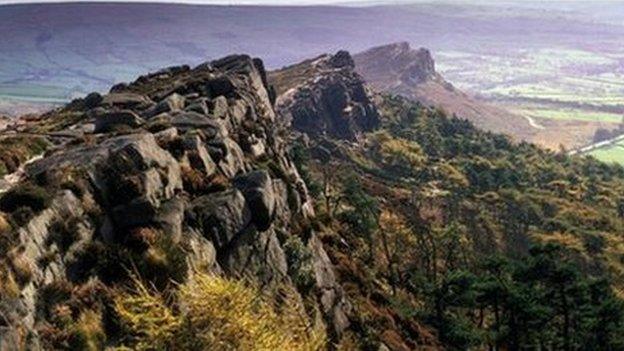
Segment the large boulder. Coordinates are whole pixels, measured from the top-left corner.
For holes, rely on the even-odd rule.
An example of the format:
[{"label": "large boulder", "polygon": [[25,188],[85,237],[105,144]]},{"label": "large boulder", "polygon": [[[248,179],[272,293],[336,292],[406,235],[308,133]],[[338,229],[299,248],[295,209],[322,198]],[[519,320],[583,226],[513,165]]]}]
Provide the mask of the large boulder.
[{"label": "large boulder", "polygon": [[314,277],[320,303],[327,320],[329,320],[334,332],[340,336],[350,324],[348,317],[352,307],[348,301],[341,286],[339,285],[335,275],[333,265],[323,247],[322,243],[317,234],[313,234],[308,243],[308,249],[312,252]]},{"label": "large boulder", "polygon": [[331,67],[338,68],[349,68],[353,69],[355,66],[354,60],[348,51],[341,50],[339,51],[329,59],[328,63]]},{"label": "large boulder", "polygon": [[234,276],[245,276],[252,277],[263,285],[274,283],[288,282],[288,269],[286,256],[274,230],[272,229],[258,233],[253,226],[247,230],[235,240],[234,240],[228,249],[220,252],[219,262],[223,270],[227,273]]},{"label": "large boulder", "polygon": [[147,110],[144,114],[149,118],[157,115],[162,113],[180,111],[184,109],[186,100],[185,97],[177,93],[173,93],[163,100],[159,102],[154,106]]},{"label": "large boulder", "polygon": [[118,226],[125,227],[140,225],[147,223],[155,216],[162,202],[173,198],[176,193],[183,188],[179,163],[170,154],[158,146],[152,134],[143,134],[133,139],[126,145],[112,152],[106,161],[98,164],[98,170],[97,183],[102,193],[102,197],[107,200],[109,206],[113,206],[113,219]]},{"label": "large boulder", "polygon": [[225,191],[200,197],[194,200],[191,204],[187,214],[190,223],[201,230],[204,236],[212,242],[218,250],[223,250],[251,223],[251,213],[248,208],[243,194],[238,189],[231,189]]},{"label": "large boulder", "polygon": [[112,92],[112,93],[105,95],[102,99],[100,103],[102,106],[109,107],[114,107],[126,109],[144,109],[153,106],[154,102],[148,97],[144,95],[134,93],[126,92]]},{"label": "large boulder", "polygon": [[[284,91],[277,99],[276,108],[282,117],[297,130],[312,135],[322,135],[327,134],[337,138],[349,140],[356,140],[362,133],[372,131],[380,125],[380,115],[373,103],[364,81],[354,70],[353,58],[346,52],[342,51],[333,56],[325,56],[313,62],[306,62],[272,73],[276,76],[281,77],[279,81],[288,81],[295,88],[280,87]],[[303,78],[299,72],[303,70],[314,72]]]},{"label": "large boulder", "polygon": [[238,177],[234,181],[235,186],[242,192],[246,200],[252,215],[252,220],[256,227],[260,231],[264,231],[268,229],[273,221],[275,212],[275,205],[276,201],[273,189],[273,182],[267,171],[261,170],[257,171],[253,171]]},{"label": "large boulder", "polygon": [[121,110],[119,111],[102,111],[96,114],[95,121],[95,133],[102,133],[109,132],[120,126],[127,126],[132,128],[136,128],[143,124],[143,119],[137,114],[131,110]]},{"label": "large boulder", "polygon": [[224,137],[228,135],[228,132],[221,121],[214,119],[193,111],[186,111],[173,115],[171,118],[171,124],[181,131],[190,131],[201,130],[207,139],[211,139],[219,137]]},{"label": "large boulder", "polygon": [[194,169],[200,171],[204,175],[210,177],[216,172],[216,165],[210,156],[199,136],[195,135],[189,135],[182,140],[182,146],[185,150],[185,154],[190,166]]},{"label": "large boulder", "polygon": [[98,192],[97,196],[110,211],[117,226],[122,228],[151,222],[163,202],[171,199],[183,188],[179,163],[169,153],[161,148],[152,134],[132,134],[108,139],[96,146],[84,146],[57,153],[28,165],[25,173],[31,177],[54,174],[68,169],[87,175]]}]

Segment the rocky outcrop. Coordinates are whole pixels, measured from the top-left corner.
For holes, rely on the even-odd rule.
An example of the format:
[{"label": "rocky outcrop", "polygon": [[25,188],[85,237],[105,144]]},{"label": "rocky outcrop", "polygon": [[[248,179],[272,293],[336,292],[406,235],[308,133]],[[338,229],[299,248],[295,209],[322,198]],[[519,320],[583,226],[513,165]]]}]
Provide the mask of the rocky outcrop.
[{"label": "rocky outcrop", "polygon": [[412,49],[408,42],[400,42],[372,48],[354,55],[355,71],[359,73],[375,91],[399,95],[419,102],[425,105],[443,109],[450,116],[455,115],[460,118],[468,119],[481,128],[492,131],[506,133],[527,140],[533,133],[532,128],[523,117],[487,103],[465,93],[456,88],[442,77],[435,69],[435,63],[429,50],[425,48]]},{"label": "rocky outcrop", "polygon": [[259,230],[263,231],[269,228],[274,218],[275,210],[275,195],[273,189],[273,183],[271,178],[267,171],[252,171],[234,180],[235,186],[238,187],[243,194],[252,214],[252,219],[254,223]]},{"label": "rocky outcrop", "polygon": [[[306,187],[289,157],[283,126],[273,107],[274,91],[269,87],[262,62],[242,54],[192,67],[174,67],[141,77],[134,82],[113,87],[108,95],[92,94],[48,115],[41,122],[67,129],[87,131],[85,135],[50,151],[43,158],[25,166],[24,181],[54,199],[49,205],[22,213],[6,213],[10,217],[30,216],[26,222],[13,228],[14,244],[7,252],[17,262],[30,268],[33,272],[20,281],[14,296],[0,305],[0,339],[4,348],[20,345],[27,349],[41,349],[40,327],[50,322],[38,303],[46,286],[63,283],[78,286],[87,280],[113,287],[123,279],[124,269],[112,269],[125,263],[124,255],[131,255],[127,263],[148,274],[158,272],[153,279],[184,279],[198,270],[254,280],[263,285],[293,284],[283,244],[292,234],[293,224],[308,220],[314,215]],[[342,53],[322,63],[326,72],[309,90],[313,97],[297,106],[308,106],[307,113],[291,115],[296,126],[312,125],[300,119],[316,113],[326,124],[326,131],[351,140],[377,123],[377,115],[356,75],[349,54]],[[308,243],[316,267],[313,292],[301,291],[315,299],[333,336],[341,333],[348,325],[348,304],[333,272],[333,267],[315,233],[300,239]],[[64,227],[62,242],[57,241],[59,223],[74,223]],[[72,116],[71,124],[55,124],[53,120]],[[16,268],[8,264],[0,266],[8,274],[18,273]],[[176,263],[175,270],[162,265]]]},{"label": "rocky outcrop", "polygon": [[[71,278],[71,266],[93,237],[94,231],[89,221],[85,219],[85,211],[79,199],[70,191],[63,191],[58,193],[48,208],[35,216],[17,230],[16,236],[19,244],[9,250],[6,254],[7,263],[10,269],[19,274],[29,274],[28,281],[22,283],[19,294],[11,297],[5,296],[0,300],[0,308],[2,325],[0,325],[0,350],[18,350],[24,330],[29,331],[34,330],[37,322],[37,304],[39,289],[56,281],[63,281]],[[74,223],[73,229],[74,241],[69,245],[65,247],[59,243],[58,239],[64,223]],[[28,345],[27,349],[38,349],[40,346],[37,338],[33,338]],[[45,258],[46,264],[40,265]]]},{"label": "rocky outcrop", "polygon": [[400,82],[404,84],[416,85],[431,80],[437,80],[442,79],[435,70],[435,66],[434,61],[428,49],[424,48],[412,49],[408,42],[400,42],[387,45],[376,47],[355,55],[354,59],[357,71],[365,77],[367,81],[384,90]]},{"label": "rocky outcrop", "polygon": [[277,84],[281,92],[277,100],[277,109],[286,121],[296,130],[312,135],[328,135],[333,137],[354,141],[363,133],[371,131],[378,127],[380,122],[379,114],[364,83],[363,79],[354,71],[354,62],[350,54],[345,51],[341,51],[334,55],[324,55],[314,60],[305,62],[271,73],[271,80]]}]

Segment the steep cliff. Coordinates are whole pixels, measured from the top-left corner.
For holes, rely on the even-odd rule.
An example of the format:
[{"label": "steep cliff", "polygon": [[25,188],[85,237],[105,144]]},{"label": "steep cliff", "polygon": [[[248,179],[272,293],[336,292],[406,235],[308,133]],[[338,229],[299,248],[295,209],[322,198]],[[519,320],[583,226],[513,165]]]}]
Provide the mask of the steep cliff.
[{"label": "steep cliff", "polygon": [[[112,306],[115,291],[139,276],[160,291],[169,291],[172,282],[183,283],[198,273],[244,279],[266,291],[286,286],[294,289],[298,303],[305,306],[311,323],[325,325],[328,334],[336,340],[349,324],[347,317],[349,307],[319,239],[319,231],[310,226],[315,214],[305,185],[288,155],[284,129],[277,123],[262,61],[245,56],[231,56],[192,68],[186,66],[174,67],[140,77],[133,83],[116,85],[107,95],[93,93],[22,127],[18,134],[24,138],[45,135],[51,146],[42,158],[28,164],[16,183],[0,199],[0,230],[2,234],[0,272],[3,284],[0,294],[0,349],[71,348],[73,324],[78,328],[87,310],[93,312],[105,331],[97,348],[125,341]],[[69,314],[59,318],[62,309],[69,309]]]},{"label": "steep cliff", "polygon": [[326,55],[275,71],[270,73],[269,79],[278,89],[277,109],[280,114],[287,124],[292,124],[293,129],[312,135],[326,135],[342,139],[354,141],[363,133],[372,131],[380,125],[380,118],[377,109],[371,99],[371,94],[363,80],[354,70],[355,66],[351,55],[345,51],[341,51],[333,55]]}]

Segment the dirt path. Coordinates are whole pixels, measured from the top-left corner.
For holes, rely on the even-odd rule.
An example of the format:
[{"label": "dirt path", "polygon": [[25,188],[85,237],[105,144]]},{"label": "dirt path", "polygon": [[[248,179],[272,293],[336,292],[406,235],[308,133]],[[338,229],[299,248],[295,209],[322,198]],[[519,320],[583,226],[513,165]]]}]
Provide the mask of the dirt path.
[{"label": "dirt path", "polygon": [[525,117],[529,123],[530,126],[534,128],[542,130],[546,128],[542,125],[536,122],[534,118],[530,116],[526,115],[523,115],[523,117]]},{"label": "dirt path", "polygon": [[623,134],[614,138],[595,143],[589,145],[569,152],[570,155],[583,154],[584,154],[599,148],[610,145],[610,144],[614,144],[620,141],[624,140],[624,134]]}]

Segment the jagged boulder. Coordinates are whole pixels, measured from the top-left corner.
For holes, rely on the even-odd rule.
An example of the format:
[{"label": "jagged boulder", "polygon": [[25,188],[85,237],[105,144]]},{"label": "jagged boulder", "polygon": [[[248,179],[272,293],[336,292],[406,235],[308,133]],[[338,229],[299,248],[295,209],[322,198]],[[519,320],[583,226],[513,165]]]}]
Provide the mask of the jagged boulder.
[{"label": "jagged boulder", "polygon": [[210,101],[210,110],[213,117],[219,119],[225,119],[228,113],[228,103],[224,96],[220,96]]},{"label": "jagged boulder", "polygon": [[188,136],[182,140],[182,145],[185,151],[185,155],[191,167],[199,171],[206,176],[210,177],[216,172],[216,165],[210,156],[199,136],[195,135],[193,136]]},{"label": "jagged boulder", "polygon": [[351,69],[355,67],[355,64],[353,59],[348,51],[340,50],[342,51],[339,51],[329,59],[328,63],[331,67],[338,68],[351,68]]},{"label": "jagged boulder", "polygon": [[125,109],[145,109],[153,106],[154,102],[147,96],[141,94],[126,92],[112,92],[104,96],[100,104],[105,107],[115,107]]},{"label": "jagged boulder", "polygon": [[145,111],[144,115],[148,117],[152,117],[158,115],[162,113],[180,111],[184,109],[186,100],[185,97],[177,93],[173,93],[163,100],[159,102],[155,105],[146,111]]},{"label": "jagged boulder", "polygon": [[228,135],[228,131],[220,121],[192,111],[187,111],[171,116],[171,124],[179,130],[184,132],[189,131],[202,130],[208,140],[220,137],[224,137]]},{"label": "jagged boulder", "polygon": [[186,207],[186,201],[180,196],[176,196],[176,197],[163,203],[159,208],[153,219],[153,223],[159,228],[163,230],[161,231],[171,238],[171,243],[176,244],[180,241],[182,237],[184,218]]},{"label": "jagged boulder", "polygon": [[102,102],[103,98],[99,93],[95,92],[89,94],[84,98],[84,102],[85,106],[89,109],[93,108],[97,106]]},{"label": "jagged boulder", "polygon": [[191,204],[188,213],[189,221],[200,229],[204,236],[210,240],[215,246],[219,250],[225,249],[234,239],[239,234],[250,224],[252,217],[243,195],[238,189],[232,189],[226,191],[197,198]]},{"label": "jagged boulder", "polygon": [[96,146],[85,146],[58,153],[28,165],[26,172],[30,177],[55,173],[61,170],[84,170],[98,190],[98,197],[105,201],[104,205],[110,208],[115,224],[121,227],[138,225],[150,222],[162,202],[173,198],[182,188],[182,183],[179,163],[168,152],[160,148],[152,134],[133,134],[111,138]]},{"label": "jagged boulder", "polygon": [[95,121],[95,133],[100,133],[109,132],[120,126],[127,126],[133,128],[139,127],[145,121],[137,114],[130,110],[122,110],[118,111],[102,111],[96,114]]},{"label": "jagged boulder", "polygon": [[135,226],[147,223],[154,217],[162,202],[171,199],[182,187],[181,173],[179,164],[170,154],[158,146],[153,136],[149,134],[144,134],[128,138],[128,143],[110,154],[106,161],[98,164],[97,169],[96,183],[100,189],[102,195],[113,208],[113,220],[119,226],[124,227]]},{"label": "jagged boulder", "polygon": [[273,189],[273,182],[267,171],[262,170],[260,171],[253,171],[238,177],[234,181],[235,186],[242,192],[252,215],[253,222],[259,231],[264,231],[268,229],[273,221],[275,210],[275,195]]},{"label": "jagged boulder", "polygon": [[217,162],[218,167],[223,174],[229,178],[232,178],[238,174],[246,170],[245,159],[244,154],[239,145],[235,141],[228,137],[224,138],[219,138],[212,140],[208,143],[209,147],[209,153]]},{"label": "jagged boulder", "polygon": [[206,98],[200,98],[193,101],[186,106],[185,110],[188,111],[194,112],[205,115],[208,115],[210,110],[209,111],[208,102],[209,100]]},{"label": "jagged boulder", "polygon": [[[354,70],[353,60],[348,52],[342,51],[333,56],[325,56],[312,62],[309,61],[272,73],[274,81],[295,86],[283,92],[278,98],[276,107],[283,118],[297,130],[312,135],[320,135],[327,134],[334,137],[349,140],[356,140],[361,133],[373,130],[380,125],[380,116],[368,93],[363,80]],[[299,72],[304,69],[313,72],[310,77],[301,77]]]}]

